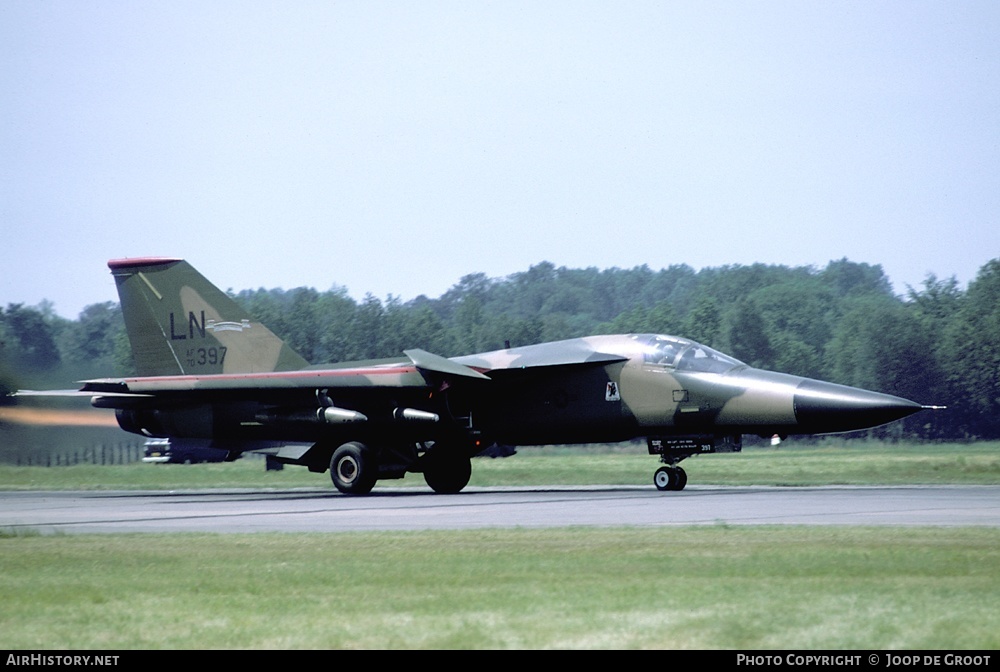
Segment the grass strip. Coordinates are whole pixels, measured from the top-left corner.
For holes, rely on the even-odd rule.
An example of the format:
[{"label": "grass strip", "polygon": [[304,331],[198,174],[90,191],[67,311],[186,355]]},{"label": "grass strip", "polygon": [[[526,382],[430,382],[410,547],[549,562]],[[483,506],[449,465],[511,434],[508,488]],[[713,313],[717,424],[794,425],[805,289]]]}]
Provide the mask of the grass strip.
[{"label": "grass strip", "polygon": [[998,649],[1000,640],[1000,530],[967,528],[737,527],[716,526],[699,528],[510,530],[402,533],[206,535],[88,535],[70,536],[0,535],[0,649],[296,648],[433,649],[611,648]]},{"label": "grass strip", "polygon": [[[987,442],[967,444],[890,444],[857,442],[825,443],[818,446],[783,444],[777,448],[751,447],[738,454],[699,455],[683,462],[690,484],[807,486],[829,484],[874,485],[927,484],[1000,484],[1000,442]],[[20,467],[0,464],[0,490],[53,489],[85,490],[223,488],[332,488],[328,474],[314,474],[302,467],[290,466],[281,471],[267,472],[262,459],[245,458],[233,463],[193,465],[154,465],[138,463],[106,466]],[[520,448],[517,455],[503,459],[475,458],[471,485],[485,486],[584,485],[650,485],[659,460],[647,454],[643,445],[625,444],[617,446]],[[422,477],[412,473],[402,480],[380,481],[377,487],[423,486]]]}]

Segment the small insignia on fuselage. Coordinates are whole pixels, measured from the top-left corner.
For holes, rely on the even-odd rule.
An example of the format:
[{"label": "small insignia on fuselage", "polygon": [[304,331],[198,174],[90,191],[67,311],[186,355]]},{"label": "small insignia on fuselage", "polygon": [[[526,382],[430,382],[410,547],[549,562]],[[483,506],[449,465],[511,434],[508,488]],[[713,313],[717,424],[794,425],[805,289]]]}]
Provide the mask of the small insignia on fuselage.
[{"label": "small insignia on fuselage", "polygon": [[620,401],[621,398],[617,382],[612,381],[607,383],[605,399],[610,402],[613,401]]}]

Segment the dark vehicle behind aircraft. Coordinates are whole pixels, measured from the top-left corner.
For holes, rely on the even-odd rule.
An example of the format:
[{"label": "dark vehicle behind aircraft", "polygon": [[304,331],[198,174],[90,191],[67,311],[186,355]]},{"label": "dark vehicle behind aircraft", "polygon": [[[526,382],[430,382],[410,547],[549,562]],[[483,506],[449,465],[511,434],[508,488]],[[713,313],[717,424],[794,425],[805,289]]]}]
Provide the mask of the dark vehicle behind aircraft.
[{"label": "dark vehicle behind aircraft", "polygon": [[653,476],[659,490],[683,490],[687,479],[678,462],[699,453],[740,451],[744,433],[764,437],[842,432],[881,425],[929,408],[900,397],[754,368],[694,341],[660,334],[601,335],[450,358],[417,349],[406,350],[399,359],[312,366],[182,259],[137,258],[110,261],[139,376],[85,381],[81,392],[92,395],[93,406],[114,409],[122,429],[152,438],[208,441],[226,448],[228,460],[246,451],[265,452],[274,463],[303,465],[315,472],[330,470],[334,484],[342,493],[367,494],[378,481],[420,472],[435,492],[454,493],[463,489],[471,476],[471,457],[494,443],[506,446],[624,441],[642,437],[664,465]]},{"label": "dark vehicle behind aircraft", "polygon": [[208,446],[209,441],[194,439],[180,439],[158,438],[147,440],[144,445],[144,454],[142,461],[148,463],[195,464],[210,462],[221,462],[226,460],[228,453],[227,451]]}]

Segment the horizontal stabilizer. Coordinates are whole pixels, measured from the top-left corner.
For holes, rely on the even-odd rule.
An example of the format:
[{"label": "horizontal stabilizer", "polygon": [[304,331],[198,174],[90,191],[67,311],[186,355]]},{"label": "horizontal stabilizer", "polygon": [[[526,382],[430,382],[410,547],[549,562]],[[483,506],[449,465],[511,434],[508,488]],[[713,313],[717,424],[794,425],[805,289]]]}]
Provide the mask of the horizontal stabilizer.
[{"label": "horizontal stabilizer", "polygon": [[117,391],[103,391],[95,396],[95,391],[84,388],[80,390],[52,390],[44,391],[20,390],[9,396],[16,397],[43,397],[66,398],[93,398],[106,397],[129,398],[152,398],[152,395],[146,394]]},{"label": "horizontal stabilizer", "polygon": [[12,397],[55,397],[60,398],[83,397],[90,397],[93,393],[85,392],[75,389],[73,390],[45,390],[41,391],[31,390],[19,390],[10,395]]}]

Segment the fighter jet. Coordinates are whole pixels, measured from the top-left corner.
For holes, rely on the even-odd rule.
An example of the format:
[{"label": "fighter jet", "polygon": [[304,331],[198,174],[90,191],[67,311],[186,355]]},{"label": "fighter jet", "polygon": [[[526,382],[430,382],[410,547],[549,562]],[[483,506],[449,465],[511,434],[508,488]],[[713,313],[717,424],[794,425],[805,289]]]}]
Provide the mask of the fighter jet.
[{"label": "fighter jet", "polygon": [[368,494],[377,481],[419,472],[436,493],[458,493],[469,483],[472,457],[494,443],[509,446],[618,442],[643,438],[663,465],[653,475],[654,486],[663,491],[684,489],[688,477],[678,463],[695,454],[741,451],[742,435],[778,436],[833,433],[868,428],[897,420],[929,407],[895,396],[754,368],[702,344],[680,337],[655,334],[600,335],[449,358],[418,349],[405,350],[399,359],[312,366],[185,261],[172,258],[130,258],[107,262],[116,282],[138,376],[84,381],[81,389],[96,407],[115,409],[120,428],[147,437],[206,440],[235,458],[245,451],[264,452],[277,462],[302,465],[315,472],[329,471],[335,488],[346,494]]}]

